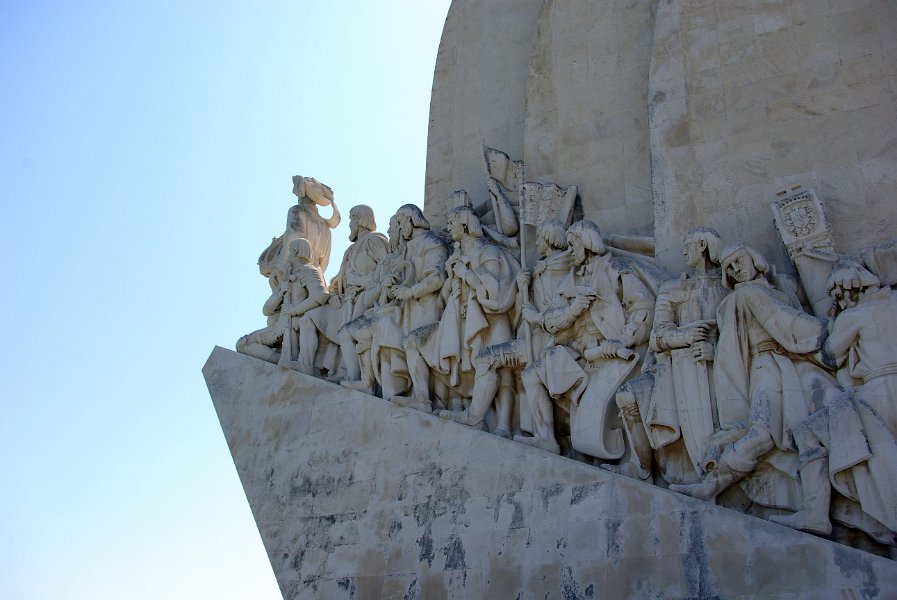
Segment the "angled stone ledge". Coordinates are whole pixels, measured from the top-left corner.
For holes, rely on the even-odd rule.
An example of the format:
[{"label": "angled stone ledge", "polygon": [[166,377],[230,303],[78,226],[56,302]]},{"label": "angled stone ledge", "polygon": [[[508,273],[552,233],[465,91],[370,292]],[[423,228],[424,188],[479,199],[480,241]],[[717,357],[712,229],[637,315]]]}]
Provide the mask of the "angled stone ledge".
[{"label": "angled stone ledge", "polygon": [[217,413],[284,598],[794,598],[892,598],[897,590],[897,563],[556,456],[216,347],[202,369]]}]

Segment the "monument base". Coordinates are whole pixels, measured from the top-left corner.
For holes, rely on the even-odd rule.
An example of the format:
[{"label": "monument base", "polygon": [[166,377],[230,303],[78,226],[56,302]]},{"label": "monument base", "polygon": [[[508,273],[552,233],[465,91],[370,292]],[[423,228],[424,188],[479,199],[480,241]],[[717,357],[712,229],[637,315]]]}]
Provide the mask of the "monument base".
[{"label": "monument base", "polygon": [[585,465],[217,347],[202,368],[214,405],[284,598],[772,598],[893,598],[897,587],[896,562]]}]

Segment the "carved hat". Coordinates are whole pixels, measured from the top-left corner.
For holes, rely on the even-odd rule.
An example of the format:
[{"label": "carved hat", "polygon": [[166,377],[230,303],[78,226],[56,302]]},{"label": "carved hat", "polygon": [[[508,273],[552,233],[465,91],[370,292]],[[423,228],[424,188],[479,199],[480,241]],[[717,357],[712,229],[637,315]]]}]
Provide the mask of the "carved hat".
[{"label": "carved hat", "polygon": [[297,175],[292,178],[293,184],[293,193],[299,198],[308,198],[314,202],[317,206],[330,206],[333,202],[334,195],[332,189],[314,178]]}]

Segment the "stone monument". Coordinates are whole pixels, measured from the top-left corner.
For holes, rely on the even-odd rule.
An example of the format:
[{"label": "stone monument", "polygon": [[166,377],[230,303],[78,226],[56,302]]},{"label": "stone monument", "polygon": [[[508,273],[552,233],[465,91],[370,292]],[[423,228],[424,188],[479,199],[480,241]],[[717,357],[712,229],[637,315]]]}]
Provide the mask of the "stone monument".
[{"label": "stone monument", "polygon": [[[322,275],[330,256],[330,230],[339,220],[334,190],[312,178],[296,176],[286,231],[264,251],[258,262],[272,292],[262,309],[268,325],[239,339],[236,353],[217,347],[202,370],[284,598],[891,598],[897,594],[897,92],[897,3],[885,0],[795,0],[746,3],[699,0],[453,0],[435,68],[423,207],[403,205],[389,219],[388,237],[377,232],[374,212],[362,204],[350,209],[351,241],[337,276],[326,286]],[[331,218],[320,217],[318,206],[332,206]]]}]

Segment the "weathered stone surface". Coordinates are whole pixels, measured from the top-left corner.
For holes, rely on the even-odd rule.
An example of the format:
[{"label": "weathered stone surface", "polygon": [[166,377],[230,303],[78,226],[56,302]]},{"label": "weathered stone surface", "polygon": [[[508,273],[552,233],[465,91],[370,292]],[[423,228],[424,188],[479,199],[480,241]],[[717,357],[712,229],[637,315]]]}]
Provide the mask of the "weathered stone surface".
[{"label": "weathered stone surface", "polygon": [[337,386],[217,347],[203,369],[224,433],[285,598],[467,597],[472,598],[554,597],[573,598],[812,598],[843,597],[888,598],[897,587],[897,566],[893,562],[757,519],[650,486]]},{"label": "weathered stone surface", "polygon": [[893,208],[897,157],[897,90],[894,86],[897,38],[897,4],[887,0],[829,2],[825,0],[764,1],[751,3],[672,0],[658,3],[648,99],[657,258],[662,264],[677,271],[683,265],[679,245],[684,231],[698,222],[718,229],[724,239],[740,239],[752,244],[781,268],[787,260],[771,225],[766,205],[776,192],[796,184],[819,190],[827,205],[836,246],[843,251],[853,250],[893,236],[897,221]]},{"label": "weathered stone surface", "polygon": [[599,224],[603,232],[651,232],[654,218],[651,197],[647,97],[655,0],[620,2],[612,0],[547,0],[542,8],[532,52],[527,90],[523,157],[529,179],[545,178],[567,185],[578,185],[585,217]]},{"label": "weathered stone surface", "polygon": [[453,190],[466,189],[477,204],[486,198],[483,145],[501,149],[518,161],[523,155],[524,111],[530,54],[542,0],[455,0],[450,7],[439,47],[431,97],[425,188],[425,211],[434,226],[441,229],[445,224],[446,201]]}]

